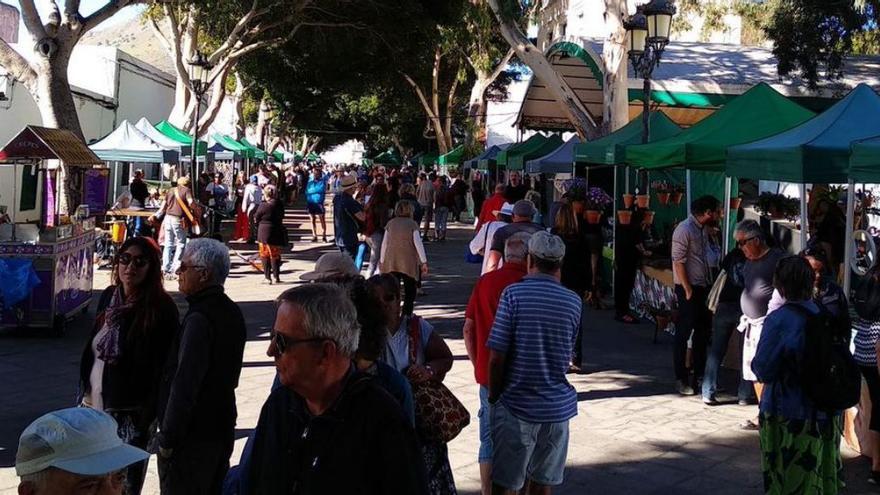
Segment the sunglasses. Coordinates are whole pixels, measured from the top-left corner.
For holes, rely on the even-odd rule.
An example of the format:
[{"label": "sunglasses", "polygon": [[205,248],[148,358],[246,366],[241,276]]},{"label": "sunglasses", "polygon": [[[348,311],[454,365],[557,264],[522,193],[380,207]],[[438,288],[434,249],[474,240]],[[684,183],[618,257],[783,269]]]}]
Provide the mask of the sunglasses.
[{"label": "sunglasses", "polygon": [[296,339],[289,337],[287,337],[273,329],[270,333],[270,340],[272,344],[278,352],[280,354],[284,354],[289,349],[299,344],[318,342],[322,342],[330,339],[321,337],[317,337],[302,339]]},{"label": "sunglasses", "polygon": [[756,237],[754,236],[748,238],[736,241],[737,248],[738,247],[742,247],[749,242],[754,239],[756,239]]},{"label": "sunglasses", "polygon": [[121,253],[118,258],[118,262],[120,265],[127,266],[133,263],[136,268],[142,268],[146,267],[149,263],[149,259],[145,256],[133,256],[128,253]]},{"label": "sunglasses", "polygon": [[189,265],[182,263],[179,266],[178,271],[179,273],[183,273],[190,269],[202,269],[206,268],[204,266],[196,265]]}]

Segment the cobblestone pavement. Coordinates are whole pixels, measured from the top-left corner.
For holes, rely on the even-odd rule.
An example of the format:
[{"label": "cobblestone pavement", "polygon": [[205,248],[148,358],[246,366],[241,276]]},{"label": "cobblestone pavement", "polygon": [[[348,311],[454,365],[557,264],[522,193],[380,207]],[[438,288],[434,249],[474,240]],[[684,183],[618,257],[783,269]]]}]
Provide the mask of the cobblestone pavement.
[{"label": "cobblestone pavement", "polygon": [[[762,492],[757,433],[738,430],[739,423],[755,414],[756,408],[727,405],[708,408],[697,398],[682,398],[673,393],[671,370],[671,339],[663,336],[658,344],[651,344],[653,328],[649,325],[617,325],[609,311],[586,311],[584,321],[585,374],[569,376],[578,393],[579,415],[571,422],[571,437],[565,483],[554,493],[756,494]],[[62,339],[33,333],[0,335],[0,494],[15,493],[14,454],[19,434],[28,423],[47,411],[73,405],[77,385],[78,363],[93,316],[93,311],[73,323]],[[478,404],[477,389],[461,336],[464,308],[479,267],[464,263],[464,252],[471,230],[464,225],[452,225],[448,242],[427,244],[431,273],[425,284],[426,296],[417,299],[417,312],[430,320],[446,339],[455,356],[455,363],[445,382],[472,412],[472,424],[450,443],[449,452],[460,494],[479,492],[477,412]],[[237,392],[239,415],[232,464],[236,464],[246,437],[255,425],[275,372],[272,361],[265,355],[268,329],[274,317],[272,300],[296,281],[300,272],[311,269],[314,260],[333,246],[311,243],[301,208],[288,212],[287,222],[296,245],[294,253],[286,253],[281,285],[261,286],[261,276],[236,256],[226,291],[240,304],[249,325],[241,382]],[[845,449],[848,493],[872,493],[865,481],[870,464]],[[154,459],[149,471],[144,494],[158,494],[158,479]],[[110,280],[106,271],[97,272],[95,287],[101,290]],[[172,285],[183,314],[185,303]]]}]

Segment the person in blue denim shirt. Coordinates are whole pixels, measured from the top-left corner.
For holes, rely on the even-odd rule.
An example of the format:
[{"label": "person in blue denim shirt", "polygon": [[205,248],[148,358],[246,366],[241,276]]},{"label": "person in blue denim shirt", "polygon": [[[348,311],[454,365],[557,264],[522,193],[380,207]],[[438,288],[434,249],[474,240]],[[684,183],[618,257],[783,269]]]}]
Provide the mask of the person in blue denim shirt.
[{"label": "person in blue denim shirt", "polygon": [[[774,286],[786,300],[786,304],[766,317],[755,357],[752,361],[752,370],[764,386],[760,404],[760,440],[765,494],[809,493],[814,494],[837,494],[842,485],[839,445],[842,429],[840,411],[829,413],[817,410],[803,388],[803,374],[805,343],[805,331],[808,315],[819,315],[819,306],[813,301],[814,273],[808,261],[804,257],[788,256],[778,262],[774,275]],[[796,305],[802,306],[806,312],[799,309]]]}]

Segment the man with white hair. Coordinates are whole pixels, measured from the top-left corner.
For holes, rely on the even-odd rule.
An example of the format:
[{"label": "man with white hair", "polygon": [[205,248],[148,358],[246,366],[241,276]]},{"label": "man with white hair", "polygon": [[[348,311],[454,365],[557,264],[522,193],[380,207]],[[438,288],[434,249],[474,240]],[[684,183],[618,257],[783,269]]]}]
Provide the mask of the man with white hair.
[{"label": "man with white hair", "polygon": [[560,284],[560,274],[566,246],[559,237],[542,230],[532,234],[528,243],[527,276],[503,291],[487,343],[490,353],[488,363],[488,403],[491,409],[493,493],[516,494],[528,483],[528,493],[550,493],[551,487],[562,484],[569,437],[568,421],[578,413],[576,392],[566,377],[578,328],[580,327],[582,304],[580,296]]},{"label": "man with white hair", "polygon": [[277,313],[267,353],[274,361],[282,386],[272,392],[263,407],[255,432],[249,475],[250,482],[249,493],[265,495],[296,493],[427,494],[427,484],[415,433],[399,405],[371,376],[358,371],[351,361],[360,341],[356,307],[342,288],[333,284],[313,283],[286,290],[277,300]]},{"label": "man with white hair", "polygon": [[125,444],[118,435],[118,426],[115,420],[106,413],[89,408],[69,408],[51,412],[37,419],[28,426],[21,435],[16,456],[16,473],[21,479],[18,489],[18,495],[121,495],[124,487],[125,467],[148,458],[149,454],[141,449]]},{"label": "man with white hair", "polygon": [[228,249],[220,242],[207,238],[199,238],[188,242],[178,271],[180,291],[187,296],[189,308],[172,348],[172,356],[161,385],[160,399],[159,464],[161,491],[163,495],[207,493],[219,493],[233,447],[236,418],[235,392],[239,379],[246,336],[246,328],[241,309],[225,294],[223,286],[228,275],[230,263]]}]

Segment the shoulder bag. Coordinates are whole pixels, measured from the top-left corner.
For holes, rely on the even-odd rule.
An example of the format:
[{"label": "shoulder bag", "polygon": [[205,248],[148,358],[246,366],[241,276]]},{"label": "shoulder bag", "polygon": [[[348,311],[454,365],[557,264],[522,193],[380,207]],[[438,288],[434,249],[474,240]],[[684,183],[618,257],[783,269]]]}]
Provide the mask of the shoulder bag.
[{"label": "shoulder bag", "polygon": [[[431,379],[420,383],[410,381],[411,385],[415,409],[416,430],[421,440],[425,443],[438,442],[447,443],[456,437],[470,422],[470,415],[465,407],[446,386],[439,381]],[[411,365],[416,363],[416,350],[420,348],[420,317],[412,315],[409,322],[409,342],[410,346],[409,355]]]},{"label": "shoulder bag", "polygon": [[[476,255],[472,253],[469,246],[466,246],[466,254],[465,259],[467,263],[478,264],[482,264],[483,262],[485,253]],[[486,224],[486,228],[482,245],[483,247],[483,251],[485,250],[485,246],[488,239],[489,228],[489,224]]]}]

